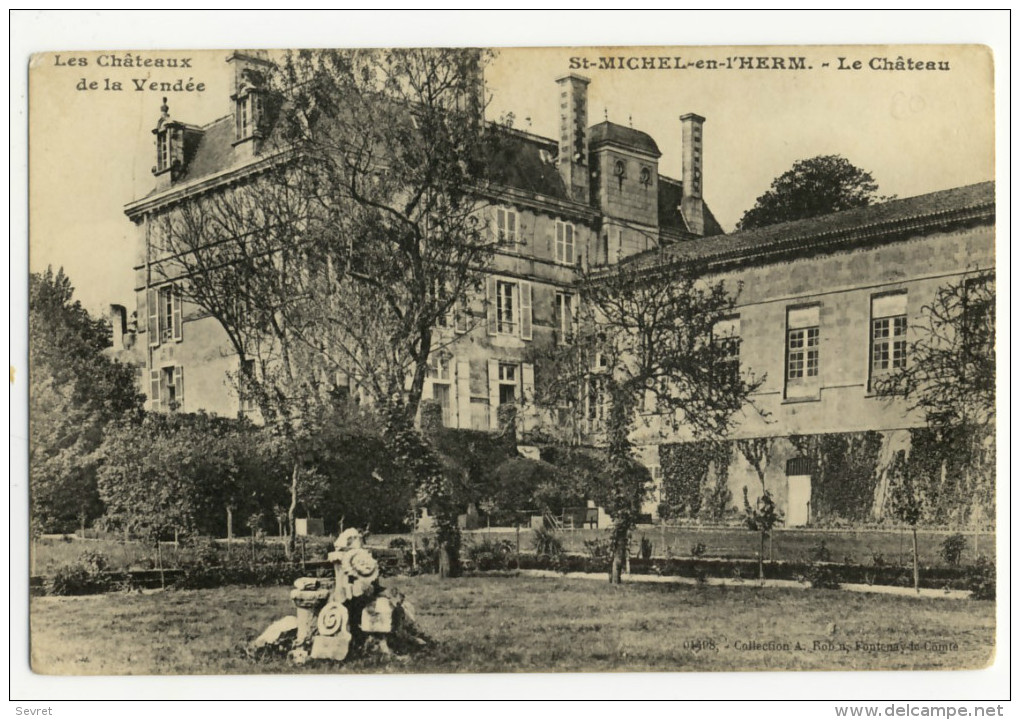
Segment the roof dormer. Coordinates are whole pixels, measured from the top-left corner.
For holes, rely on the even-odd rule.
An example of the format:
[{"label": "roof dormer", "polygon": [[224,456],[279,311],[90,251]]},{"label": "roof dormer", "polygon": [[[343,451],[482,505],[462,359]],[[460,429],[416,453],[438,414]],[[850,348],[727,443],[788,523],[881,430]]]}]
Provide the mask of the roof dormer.
[{"label": "roof dormer", "polygon": [[151,170],[157,179],[157,189],[163,189],[181,179],[185,174],[189,163],[203,135],[203,129],[170,118],[168,99],[164,97],[160,108],[161,114],[152,132],[155,137],[156,151],[156,163]]},{"label": "roof dormer", "polygon": [[268,123],[266,109],[269,80],[269,73],[273,65],[271,61],[260,54],[235,52],[226,59],[234,71],[231,98],[235,130],[233,145],[236,152],[247,158],[253,157],[260,152]]}]

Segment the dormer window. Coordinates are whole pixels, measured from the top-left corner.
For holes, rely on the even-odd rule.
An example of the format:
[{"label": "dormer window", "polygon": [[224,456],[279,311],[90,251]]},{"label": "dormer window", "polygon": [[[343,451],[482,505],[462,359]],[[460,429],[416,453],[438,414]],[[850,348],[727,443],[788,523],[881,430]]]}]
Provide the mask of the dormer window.
[{"label": "dormer window", "polygon": [[170,168],[171,164],[171,148],[170,150],[171,140],[169,129],[163,129],[157,133],[157,170],[161,172]]},{"label": "dormer window", "polygon": [[236,140],[245,140],[253,135],[255,128],[257,95],[247,92],[236,99]]},{"label": "dormer window", "polygon": [[235,143],[247,140],[258,135],[259,121],[262,109],[260,92],[254,87],[247,85],[235,98],[235,122],[236,132]]}]

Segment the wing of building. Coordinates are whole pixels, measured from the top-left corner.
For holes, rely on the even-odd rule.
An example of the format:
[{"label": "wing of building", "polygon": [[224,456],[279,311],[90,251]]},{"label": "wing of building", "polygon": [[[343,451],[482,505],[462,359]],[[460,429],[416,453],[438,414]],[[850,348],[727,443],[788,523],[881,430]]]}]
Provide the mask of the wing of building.
[{"label": "wing of building", "polygon": [[[555,140],[517,130],[484,165],[493,226],[501,241],[484,289],[485,319],[435,356],[423,397],[438,401],[448,427],[495,430],[498,405],[526,401],[534,394],[533,346],[569,342],[574,330],[578,266],[627,264],[648,273],[670,273],[680,266],[742,287],[737,312],[728,322],[738,349],[732,361],[768,377],[755,399],[767,417],[748,417],[735,436],[783,438],[769,468],[769,478],[789,518],[801,519],[804,488],[788,480],[802,471],[794,460],[803,455],[801,436],[839,435],[852,445],[868,434],[869,451],[886,459],[910,442],[910,430],[921,423],[898,402],[873,391],[877,376],[902,362],[908,328],[938,287],[971,270],[994,270],[994,185],[984,183],[742,233],[724,234],[705,201],[702,151],[706,120],[693,112],[678,118],[674,130],[656,140],[641,130],[608,122],[588,124],[588,79],[572,74],[556,80],[560,127]],[[152,270],[152,225],[168,209],[243,179],[270,161],[259,133],[258,57],[234,53],[229,60],[236,72],[228,115],[202,127],[173,119],[165,105],[153,131],[155,187],[150,194],[127,205],[126,212],[137,228],[136,287],[138,347],[144,348],[149,407],[154,410],[206,411],[231,416],[253,410],[226,378],[236,375],[238,362],[215,318],[181,300]],[[658,478],[668,450],[650,435],[640,438],[642,458]],[[753,483],[747,465],[733,455],[724,474],[732,491]],[[659,175],[662,152],[681,155],[682,178]]]}]

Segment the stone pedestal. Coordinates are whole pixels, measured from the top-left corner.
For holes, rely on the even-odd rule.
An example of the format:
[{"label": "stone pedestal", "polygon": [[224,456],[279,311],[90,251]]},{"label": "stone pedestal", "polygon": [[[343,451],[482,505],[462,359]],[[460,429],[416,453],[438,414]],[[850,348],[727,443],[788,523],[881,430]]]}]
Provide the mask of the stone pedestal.
[{"label": "stone pedestal", "polygon": [[327,601],[333,592],[328,588],[317,588],[319,589],[303,590],[296,589],[291,592],[291,599],[296,607],[297,625],[297,632],[296,645],[303,645],[310,636],[315,626],[318,611]]}]

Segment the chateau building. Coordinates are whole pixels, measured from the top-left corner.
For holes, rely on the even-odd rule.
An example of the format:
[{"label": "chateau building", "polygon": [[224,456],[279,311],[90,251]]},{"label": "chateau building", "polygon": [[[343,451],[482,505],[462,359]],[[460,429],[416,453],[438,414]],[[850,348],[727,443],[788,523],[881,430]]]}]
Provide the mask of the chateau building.
[{"label": "chateau building", "polygon": [[[589,125],[587,79],[574,73],[555,80],[560,136],[554,139],[509,129],[511,144],[490,169],[488,223],[499,242],[484,288],[482,321],[469,327],[453,317],[440,332],[457,339],[435,355],[422,397],[439,402],[447,426],[494,431],[501,403],[528,404],[534,396],[534,347],[569,342],[575,328],[577,267],[624,264],[661,274],[683,267],[742,287],[737,311],[719,331],[735,340],[729,362],[768,377],[754,399],[766,415],[746,417],[734,437],[771,437],[879,431],[884,457],[904,447],[920,418],[909,416],[902,401],[875,393],[876,378],[903,363],[911,325],[937,288],[970,270],[994,270],[994,185],[986,183],[726,236],[704,200],[703,141],[706,119],[689,112],[678,119],[674,132],[656,140],[640,130],[606,121]],[[171,118],[167,106],[154,129],[154,190],[125,208],[138,233],[134,266],[138,325],[136,346],[145,354],[144,388],[150,410],[206,411],[229,417],[254,410],[235,384],[240,364],[217,320],[181,299],[155,270],[154,226],[160,216],[180,204],[219,190],[259,171],[266,159],[258,122],[263,100],[252,78],[264,60],[235,52],[229,59],[235,74],[229,114],[201,127]],[[810,520],[810,487],[790,478],[798,451],[787,441],[773,455],[767,482],[794,523]],[[662,436],[651,425],[637,432],[642,461],[660,478]],[[727,474],[731,490],[758,483],[747,463],[734,456]],[[658,173],[663,151],[681,154],[682,176],[676,180]],[[649,497],[648,511],[653,513],[660,496]]]}]

